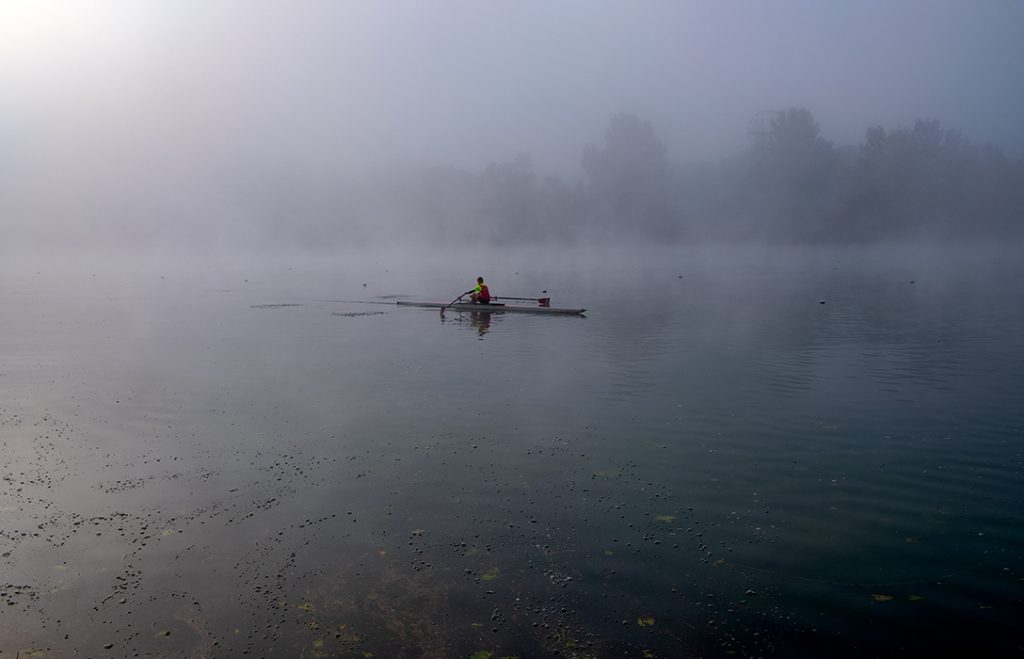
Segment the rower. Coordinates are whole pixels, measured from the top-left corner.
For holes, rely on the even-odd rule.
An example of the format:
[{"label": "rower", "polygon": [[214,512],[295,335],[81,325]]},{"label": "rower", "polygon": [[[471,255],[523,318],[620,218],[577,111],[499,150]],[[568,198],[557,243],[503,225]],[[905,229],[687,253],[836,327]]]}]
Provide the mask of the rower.
[{"label": "rower", "polygon": [[466,293],[470,295],[471,302],[475,304],[490,304],[491,296],[489,290],[482,277],[477,277],[477,286]]}]

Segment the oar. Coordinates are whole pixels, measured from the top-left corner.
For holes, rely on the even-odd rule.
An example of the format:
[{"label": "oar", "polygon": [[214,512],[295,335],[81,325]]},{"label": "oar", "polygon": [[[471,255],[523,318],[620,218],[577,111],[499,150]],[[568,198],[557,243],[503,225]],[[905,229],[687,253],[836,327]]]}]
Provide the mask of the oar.
[{"label": "oar", "polygon": [[550,304],[550,297],[532,298],[525,297],[507,296],[501,295],[503,296],[495,296],[495,299],[501,299],[523,301],[529,301],[536,302],[542,306],[546,306]]},{"label": "oar", "polygon": [[440,311],[440,315],[443,319],[444,315],[445,309],[453,305],[459,301],[467,293],[464,293],[459,295],[459,296],[447,305],[443,306]]}]

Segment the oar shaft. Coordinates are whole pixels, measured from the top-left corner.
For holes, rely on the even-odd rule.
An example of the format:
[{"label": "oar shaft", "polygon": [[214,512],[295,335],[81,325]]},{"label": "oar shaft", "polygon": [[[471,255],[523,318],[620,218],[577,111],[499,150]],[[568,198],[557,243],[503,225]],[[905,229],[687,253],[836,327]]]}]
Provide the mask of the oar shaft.
[{"label": "oar shaft", "polygon": [[440,315],[443,319],[444,313],[446,308],[450,307],[459,301],[466,293],[461,294],[451,302],[447,305],[441,307],[440,311]]}]

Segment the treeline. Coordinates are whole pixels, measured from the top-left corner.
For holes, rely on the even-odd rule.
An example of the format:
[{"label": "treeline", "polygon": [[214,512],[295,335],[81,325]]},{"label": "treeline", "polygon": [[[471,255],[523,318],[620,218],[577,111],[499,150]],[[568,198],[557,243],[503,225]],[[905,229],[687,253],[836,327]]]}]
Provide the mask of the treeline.
[{"label": "treeline", "polygon": [[957,131],[943,128],[938,121],[918,120],[912,127],[894,129],[868,128],[863,145],[838,148],[823,138],[811,111],[796,108],[758,115],[750,124],[750,146],[742,153],[715,163],[687,164],[675,161],[649,122],[628,113],[613,116],[600,144],[584,147],[581,159],[583,179],[575,183],[539,175],[527,155],[492,164],[477,172],[445,167],[384,172],[360,182],[312,181],[278,175],[258,188],[254,213],[263,216],[265,230],[311,245],[375,239],[483,243],[573,242],[579,240],[870,242],[904,239],[1015,239],[1024,237],[1024,158],[1009,159],[996,145],[975,146]]},{"label": "treeline", "polygon": [[[864,144],[839,150],[822,138],[811,112],[796,108],[772,114],[762,130],[754,131],[751,148],[738,161],[731,175],[725,175],[727,188],[734,190],[746,187],[746,194],[736,194],[738,228],[752,230],[756,226],[764,236],[803,241],[861,242],[905,238],[961,239],[968,237],[995,238],[1024,235],[1024,157],[1011,161],[996,145],[974,146],[958,130],[944,129],[938,121],[917,120],[913,126],[889,131],[879,126],[867,129]],[[717,222],[729,222],[726,215],[718,215]],[[714,199],[709,206],[723,208]]]}]

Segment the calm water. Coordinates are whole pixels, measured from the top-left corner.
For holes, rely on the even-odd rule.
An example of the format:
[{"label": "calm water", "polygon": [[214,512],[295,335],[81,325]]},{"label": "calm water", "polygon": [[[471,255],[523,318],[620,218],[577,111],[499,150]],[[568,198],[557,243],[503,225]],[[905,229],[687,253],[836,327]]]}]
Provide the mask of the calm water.
[{"label": "calm water", "polygon": [[[1024,647],[1024,502],[1024,282],[1022,261],[977,253],[873,251],[765,252],[738,249],[642,252],[361,255],[314,266],[297,257],[254,266],[217,261],[187,268],[169,261],[129,270],[108,263],[8,271],[0,284],[0,594],[0,657],[118,656],[433,657],[926,656],[956,650],[968,655],[1019,655]],[[588,307],[585,319],[498,314],[492,318],[395,307],[392,296],[449,301],[481,273],[497,295],[550,295],[556,305]]]}]

